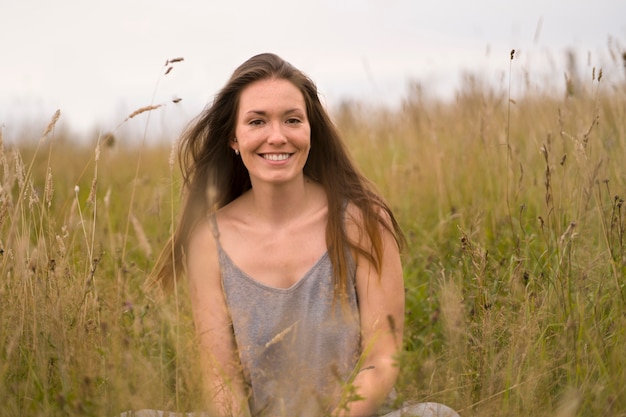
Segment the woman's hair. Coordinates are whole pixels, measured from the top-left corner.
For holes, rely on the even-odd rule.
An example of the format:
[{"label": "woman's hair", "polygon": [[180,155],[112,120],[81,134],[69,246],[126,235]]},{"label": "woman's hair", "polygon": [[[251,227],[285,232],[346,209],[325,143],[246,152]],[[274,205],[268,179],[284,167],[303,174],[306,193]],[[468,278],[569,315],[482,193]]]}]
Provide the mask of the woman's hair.
[{"label": "woman's hair", "polygon": [[[303,96],[310,125],[311,144],[309,156],[304,167],[304,174],[321,185],[326,192],[328,203],[328,217],[326,231],[326,240],[328,251],[335,274],[335,297],[345,300],[349,266],[345,247],[364,256],[379,270],[381,265],[383,248],[380,226],[386,228],[395,238],[398,245],[402,246],[404,239],[400,228],[389,207],[374,189],[373,185],[360,173],[351,159],[336,129],[320,101],[316,85],[302,72],[276,55],[267,53],[253,56],[236,69],[223,89],[217,94],[212,105],[207,108],[194,120],[182,135],[178,155],[182,173],[185,200],[178,226],[156,263],[151,279],[161,283],[165,287],[171,287],[179,272],[183,270],[185,248],[191,231],[195,223],[205,218],[208,213],[224,206],[238,197],[251,187],[249,175],[240,157],[236,156],[229,144],[235,136],[235,127],[241,93],[246,87],[255,82],[268,79],[283,79],[290,82],[299,89]],[[359,210],[361,233],[372,244],[365,248],[348,239],[344,226],[345,203],[352,203]]]}]

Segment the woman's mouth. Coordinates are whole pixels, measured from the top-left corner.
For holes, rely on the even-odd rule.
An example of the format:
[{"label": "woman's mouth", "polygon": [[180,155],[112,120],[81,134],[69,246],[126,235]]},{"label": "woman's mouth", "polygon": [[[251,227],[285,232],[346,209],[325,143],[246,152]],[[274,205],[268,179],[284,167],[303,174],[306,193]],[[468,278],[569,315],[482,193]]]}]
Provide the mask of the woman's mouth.
[{"label": "woman's mouth", "polygon": [[262,154],[261,156],[265,159],[273,161],[282,161],[288,159],[290,156],[290,154],[284,153],[280,154]]}]

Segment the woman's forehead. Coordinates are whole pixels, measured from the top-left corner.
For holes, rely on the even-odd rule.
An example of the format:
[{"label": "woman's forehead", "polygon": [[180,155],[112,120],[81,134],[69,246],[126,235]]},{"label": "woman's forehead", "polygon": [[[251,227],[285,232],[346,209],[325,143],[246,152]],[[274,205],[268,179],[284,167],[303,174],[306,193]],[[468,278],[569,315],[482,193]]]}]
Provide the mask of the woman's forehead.
[{"label": "woman's forehead", "polygon": [[306,110],[306,106],[303,94],[298,87],[288,80],[272,78],[256,81],[250,84],[242,90],[239,101],[239,111],[241,114],[250,112],[261,113],[265,113],[271,110],[277,110],[286,111],[287,108],[291,110]]}]

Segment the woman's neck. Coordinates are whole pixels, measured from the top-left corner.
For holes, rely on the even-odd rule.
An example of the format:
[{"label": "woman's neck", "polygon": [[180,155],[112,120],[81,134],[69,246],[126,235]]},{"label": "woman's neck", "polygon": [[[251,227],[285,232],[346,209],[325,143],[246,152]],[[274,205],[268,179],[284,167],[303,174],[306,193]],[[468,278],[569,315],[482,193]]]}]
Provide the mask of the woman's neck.
[{"label": "woman's neck", "polygon": [[254,216],[258,221],[273,227],[280,227],[290,223],[319,209],[326,202],[323,198],[323,192],[320,186],[308,178],[303,176],[301,180],[283,184],[254,184],[248,195],[250,214]]}]

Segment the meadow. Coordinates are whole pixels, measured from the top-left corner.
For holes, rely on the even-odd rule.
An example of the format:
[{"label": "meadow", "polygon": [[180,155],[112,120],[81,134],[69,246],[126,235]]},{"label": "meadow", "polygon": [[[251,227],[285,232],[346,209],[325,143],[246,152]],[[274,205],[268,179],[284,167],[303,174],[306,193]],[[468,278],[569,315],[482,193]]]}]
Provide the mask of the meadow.
[{"label": "meadow", "polygon": [[[529,86],[513,98],[508,88],[493,88],[471,75],[452,101],[436,100],[414,84],[399,109],[378,108],[359,103],[345,103],[332,114],[360,167],[390,202],[409,241],[403,255],[407,301],[404,351],[400,358],[399,400],[441,401],[467,416],[626,416],[626,85],[620,55],[614,70],[587,67],[580,79],[566,78],[564,89],[547,91]],[[145,288],[144,282],[175,223],[180,202],[180,180],[172,137],[168,144],[129,143],[114,132],[76,141],[56,129],[58,114],[35,137],[0,140],[0,416],[113,416],[129,409],[152,408],[185,411],[202,410],[201,385],[195,339],[184,280],[168,296]],[[132,123],[159,109],[145,109],[126,123]]]}]

